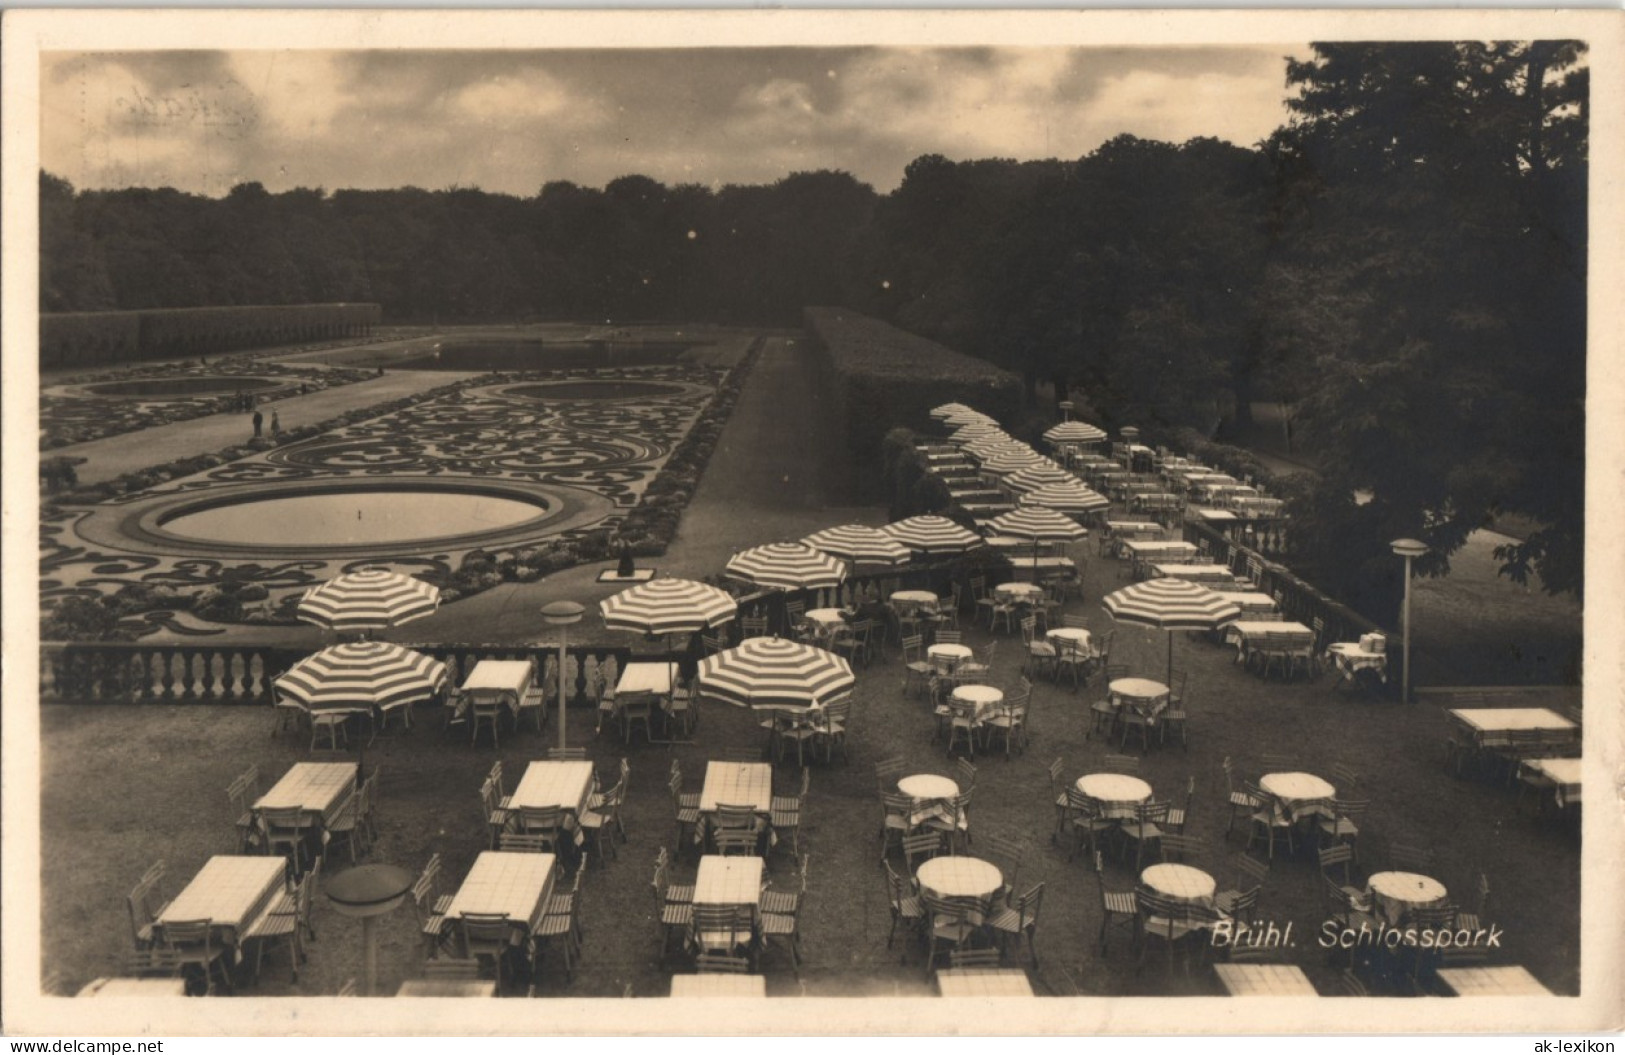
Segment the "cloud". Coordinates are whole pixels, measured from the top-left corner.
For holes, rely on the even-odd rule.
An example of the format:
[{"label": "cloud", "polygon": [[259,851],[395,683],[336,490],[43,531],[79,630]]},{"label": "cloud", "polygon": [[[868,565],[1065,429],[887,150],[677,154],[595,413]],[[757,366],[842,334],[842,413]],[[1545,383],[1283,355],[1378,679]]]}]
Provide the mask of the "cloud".
[{"label": "cloud", "polygon": [[634,171],[668,183],[764,183],[807,168],[841,168],[884,192],[897,184],[908,161],[927,152],[957,158],[1078,158],[1119,132],[1175,141],[1207,134],[1249,146],[1284,121],[1282,48],[789,48],[495,51],[335,51],[148,52],[42,55],[42,164],[81,187],[161,184],[217,195],[239,180],[257,179],[270,189],[470,185],[528,195],[551,179],[597,185]]}]

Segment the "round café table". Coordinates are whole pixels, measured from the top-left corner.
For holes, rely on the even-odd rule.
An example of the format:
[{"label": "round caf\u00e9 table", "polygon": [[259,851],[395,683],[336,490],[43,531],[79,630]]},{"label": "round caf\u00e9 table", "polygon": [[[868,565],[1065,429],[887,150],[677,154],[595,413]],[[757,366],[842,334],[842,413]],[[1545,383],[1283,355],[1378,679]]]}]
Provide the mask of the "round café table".
[{"label": "round caf\u00e9 table", "polygon": [[1150,703],[1160,698],[1166,698],[1170,691],[1167,685],[1147,678],[1130,677],[1115,679],[1109,683],[1108,690],[1110,695],[1127,700]]},{"label": "round caf\u00e9 table", "polygon": [[959,663],[972,657],[972,651],[967,645],[950,644],[934,644],[929,647],[927,653],[938,669],[950,673]]},{"label": "round caf\u00e9 table", "polygon": [[954,799],[959,793],[959,788],[956,782],[950,778],[932,774],[915,774],[900,779],[897,785],[899,793],[906,795],[917,800],[944,799]]},{"label": "round caf\u00e9 table", "polygon": [[1386,871],[1372,874],[1368,880],[1368,889],[1371,894],[1373,907],[1391,924],[1397,925],[1409,910],[1437,906],[1444,902],[1448,893],[1446,887],[1437,880],[1425,875],[1399,871]]},{"label": "round caf\u00e9 table", "polygon": [[1004,699],[1003,691],[995,687],[986,685],[959,685],[951,691],[951,699],[964,703],[974,704],[976,717],[979,721],[996,708]]},{"label": "round caf\u00e9 table", "polygon": [[1187,903],[1205,904],[1210,901],[1216,891],[1216,881],[1210,874],[1192,866],[1175,863],[1164,863],[1148,867],[1141,874],[1140,881],[1143,886],[1152,891],[1174,900]]},{"label": "round caf\u00e9 table", "polygon": [[1104,815],[1110,818],[1134,818],[1135,807],[1150,800],[1154,790],[1146,781],[1130,775],[1115,773],[1094,773],[1079,777],[1075,785],[1080,793],[1101,804]]},{"label": "round caf\u00e9 table", "polygon": [[1266,774],[1260,778],[1259,788],[1279,800],[1290,809],[1303,802],[1334,799],[1336,794],[1334,786],[1320,777],[1305,772],[1283,772]]},{"label": "round caf\u00e9 table", "polygon": [[935,609],[939,602],[939,597],[930,591],[918,590],[904,590],[891,593],[888,599],[900,609],[911,608],[918,608]]},{"label": "round caf\u00e9 table", "polygon": [[1071,643],[1081,650],[1088,650],[1092,640],[1091,633],[1088,629],[1079,627],[1060,627],[1046,631],[1046,639],[1053,644]]},{"label": "round caf\u00e9 table", "polygon": [[1168,706],[1170,690],[1166,684],[1149,679],[1132,677],[1116,679],[1110,682],[1108,688],[1108,697],[1120,706],[1128,705],[1154,723],[1158,714]]},{"label": "round caf\u00e9 table", "polygon": [[1042,597],[1044,592],[1042,587],[1034,583],[1022,582],[1008,582],[1000,584],[994,588],[995,595],[1002,598],[1019,603],[1031,602]]},{"label": "round caf\u00e9 table", "polygon": [[1003,878],[1000,869],[991,863],[974,857],[958,856],[939,856],[924,862],[917,871],[916,877],[923,891],[944,898],[955,897],[989,899],[1002,888]]},{"label": "round caf\u00e9 table", "polygon": [[816,636],[822,638],[826,638],[845,623],[841,609],[835,608],[819,608],[806,611],[803,616],[805,620],[813,629]]}]

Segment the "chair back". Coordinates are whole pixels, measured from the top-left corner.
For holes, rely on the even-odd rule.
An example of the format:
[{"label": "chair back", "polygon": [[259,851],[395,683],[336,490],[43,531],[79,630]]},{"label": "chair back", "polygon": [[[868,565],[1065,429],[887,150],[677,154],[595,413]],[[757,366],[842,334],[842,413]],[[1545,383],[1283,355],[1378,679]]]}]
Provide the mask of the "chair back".
[{"label": "chair back", "polygon": [[544,807],[521,807],[518,811],[520,833],[524,834],[542,836],[550,843],[556,840],[563,821],[563,812],[559,806],[546,806]]},{"label": "chair back", "polygon": [[723,856],[740,855],[753,855],[757,849],[758,837],[754,830],[737,828],[719,828],[713,834],[718,854]]},{"label": "chair back", "polygon": [[883,865],[886,871],[889,894],[892,910],[901,910],[904,902],[915,894],[914,886],[897,873],[888,860],[883,860]]},{"label": "chair back", "polygon": [[426,961],[424,965],[424,977],[434,979],[459,980],[476,980],[479,976],[479,962],[475,959],[440,957]]},{"label": "chair back", "polygon": [[1246,880],[1239,878],[1244,876],[1251,879],[1255,885],[1262,885],[1269,873],[1270,867],[1268,862],[1260,860],[1243,852],[1236,857],[1236,865],[1239,881],[1238,885],[1245,886]]},{"label": "chair back", "polygon": [[719,829],[746,829],[754,831],[757,825],[757,816],[754,806],[746,805],[718,803],[713,820],[715,827]]},{"label": "chair back", "polygon": [[1323,874],[1327,874],[1334,868],[1341,868],[1342,882],[1347,884],[1350,880],[1349,872],[1353,859],[1353,848],[1344,842],[1343,844],[1321,848],[1318,852],[1319,865]]},{"label": "chair back", "polygon": [[960,758],[955,761],[955,766],[958,777],[958,783],[962,789],[975,788],[978,771],[976,766],[967,759]]},{"label": "chair back", "polygon": [[1067,628],[1080,629],[1088,629],[1087,619],[1084,616],[1075,614],[1067,614],[1062,616],[1062,626]]},{"label": "chair back", "polygon": [[1052,793],[1058,796],[1061,792],[1063,787],[1062,776],[1064,769],[1064,757],[1058,757],[1048,766],[1048,774]]},{"label": "chair back", "polygon": [[497,760],[492,764],[487,776],[487,780],[500,795],[506,795],[504,784],[504,770],[502,760]]},{"label": "chair back", "polygon": [[893,757],[875,763],[874,768],[877,791],[882,794],[895,789],[897,781],[906,770],[906,763],[901,757]]},{"label": "chair back", "polygon": [[1047,885],[1041,881],[1019,896],[1014,907],[1018,916],[1020,929],[1026,930],[1036,926]]},{"label": "chair back", "polygon": [[1162,825],[1166,823],[1170,807],[1167,801],[1152,801],[1137,804],[1135,808],[1136,824],[1141,827],[1149,825]]},{"label": "chair back", "polygon": [[1104,759],[1102,769],[1106,772],[1133,775],[1138,774],[1140,770],[1140,759],[1134,756],[1107,754]]},{"label": "chair back", "polygon": [[930,859],[944,850],[944,833],[938,830],[928,830],[905,836],[902,841],[902,845],[906,861],[911,872],[917,871],[915,863],[916,858]]},{"label": "chair back", "polygon": [[425,906],[432,906],[441,866],[441,858],[438,852],[430,857],[412,888],[412,895],[415,907],[421,911]]},{"label": "chair back", "polygon": [[298,838],[303,827],[305,812],[301,807],[293,807],[267,807],[259,809],[258,814],[263,834],[269,839]]},{"label": "chair back", "polygon": [[509,947],[514,928],[514,924],[506,913],[463,913],[460,918],[465,951],[469,957],[491,956],[495,958],[503,957]]},{"label": "chair back", "polygon": [[550,836],[538,834],[531,834],[512,832],[504,832],[500,834],[499,849],[504,852],[539,853],[552,852],[556,841]]},{"label": "chair back", "polygon": [[749,946],[753,939],[753,905],[723,905],[696,903],[692,908],[693,937],[701,953],[719,949],[725,954],[731,954],[736,947]]},{"label": "chair back", "polygon": [[173,953],[180,961],[188,963],[208,963],[219,952],[212,919],[182,921],[166,921],[154,924],[154,938],[156,943]]},{"label": "chair back", "polygon": [[963,632],[956,629],[941,629],[936,632],[935,639],[937,644],[961,644],[962,640]]},{"label": "chair back", "polygon": [[1001,950],[994,948],[978,948],[976,949],[954,949],[949,951],[949,960],[952,968],[999,967],[1002,962]]},{"label": "chair back", "polygon": [[696,969],[699,974],[725,973],[730,974],[743,974],[748,972],[749,964],[746,958],[717,953],[701,952],[696,957]]}]

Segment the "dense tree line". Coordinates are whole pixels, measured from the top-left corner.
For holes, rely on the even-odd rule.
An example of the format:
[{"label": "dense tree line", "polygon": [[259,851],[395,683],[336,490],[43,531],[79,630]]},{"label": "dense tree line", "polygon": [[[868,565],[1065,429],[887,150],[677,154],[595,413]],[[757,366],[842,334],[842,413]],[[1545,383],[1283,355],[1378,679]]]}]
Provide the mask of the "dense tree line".
[{"label": "dense tree line", "polygon": [[1265,396],[1291,402],[1325,473],[1300,508],[1302,554],[1330,589],[1354,600],[1378,582],[1366,610],[1381,610],[1395,590],[1387,540],[1411,534],[1435,546],[1423,570],[1442,571],[1467,534],[1497,511],[1524,514],[1544,527],[1502,555],[1515,578],[1536,570],[1553,590],[1580,588],[1583,521],[1587,83],[1582,46],[1572,42],[1442,43],[1318,44],[1308,61],[1288,63],[1292,120],[1253,149],[1202,138],[1176,145],[1121,136],[1076,161],[915,159],[898,189],[883,197],[843,172],[795,173],[770,186],[672,187],[632,174],[598,189],[553,181],[529,199],[465,189],[270,193],[246,183],[217,201],[162,188],[83,192],[43,174],[41,306],[45,311],[376,300],[390,322],[661,318],[794,325],[804,305],[841,305],[873,315],[1065,391],[1106,427],[1134,423],[1153,434],[1191,427],[1211,436],[1247,422],[1249,403]]}]

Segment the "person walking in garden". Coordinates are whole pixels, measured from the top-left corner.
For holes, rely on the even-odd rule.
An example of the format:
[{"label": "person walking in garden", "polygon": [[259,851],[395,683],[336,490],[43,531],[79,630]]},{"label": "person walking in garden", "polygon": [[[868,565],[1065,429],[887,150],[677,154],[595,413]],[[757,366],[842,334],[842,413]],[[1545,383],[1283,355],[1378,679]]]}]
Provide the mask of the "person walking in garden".
[{"label": "person walking in garden", "polygon": [[252,420],[254,431],[254,435],[257,439],[262,435],[263,415],[257,408],[254,412]]},{"label": "person walking in garden", "polygon": [[270,427],[272,437],[279,437],[281,431],[279,419],[277,410],[273,410]]}]

